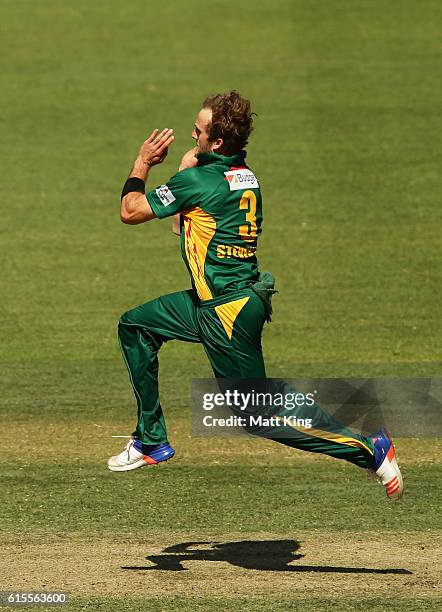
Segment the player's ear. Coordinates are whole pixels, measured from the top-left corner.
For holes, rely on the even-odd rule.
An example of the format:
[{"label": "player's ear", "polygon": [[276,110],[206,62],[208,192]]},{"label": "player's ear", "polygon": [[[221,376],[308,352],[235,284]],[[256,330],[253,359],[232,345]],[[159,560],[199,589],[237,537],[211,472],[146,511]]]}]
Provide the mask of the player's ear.
[{"label": "player's ear", "polygon": [[217,138],[212,144],[212,151],[217,151],[222,148],[222,147],[224,143],[223,139],[219,138]]}]

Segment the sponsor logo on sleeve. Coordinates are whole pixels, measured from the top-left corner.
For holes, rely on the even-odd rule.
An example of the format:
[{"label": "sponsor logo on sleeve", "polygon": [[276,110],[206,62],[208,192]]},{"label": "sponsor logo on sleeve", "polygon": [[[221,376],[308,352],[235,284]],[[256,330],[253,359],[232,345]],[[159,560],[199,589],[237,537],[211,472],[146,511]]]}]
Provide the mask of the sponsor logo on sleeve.
[{"label": "sponsor logo on sleeve", "polygon": [[250,169],[246,168],[239,169],[228,171],[224,173],[229,184],[230,190],[242,190],[250,188],[259,188],[259,184],[257,178]]},{"label": "sponsor logo on sleeve", "polygon": [[172,192],[171,191],[168,186],[163,184],[155,190],[158,197],[162,203],[165,207],[169,205],[175,201],[176,199]]}]

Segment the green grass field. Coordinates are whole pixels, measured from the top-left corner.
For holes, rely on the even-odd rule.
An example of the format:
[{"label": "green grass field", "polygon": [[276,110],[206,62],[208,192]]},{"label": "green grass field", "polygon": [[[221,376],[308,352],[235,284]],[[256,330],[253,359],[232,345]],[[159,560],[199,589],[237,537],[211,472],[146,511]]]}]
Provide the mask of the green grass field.
[{"label": "green grass field", "polygon": [[257,116],[248,159],[263,185],[265,220],[260,249],[261,268],[277,276],[274,322],[266,328],[263,343],[270,377],[440,377],[442,372],[441,285],[441,182],[440,3],[435,1],[266,0],[229,3],[116,1],[1,0],[1,65],[2,265],[0,334],[2,502],[0,508],[0,590],[66,590],[72,595],[68,610],[114,611],[137,610],[439,610],[442,604],[437,577],[440,530],[441,439],[398,439],[398,450],[408,491],[396,506],[355,467],[327,458],[303,454],[262,441],[191,438],[190,430],[190,380],[212,375],[201,347],[171,342],[161,352],[161,393],[177,458],[166,465],[129,474],[112,474],[106,470],[107,457],[120,449],[112,435],[131,433],[135,406],[116,340],[116,322],[122,312],[148,299],[190,286],[168,221],[130,228],[119,223],[119,192],[142,140],[154,127],[174,127],[176,140],[165,163],[151,172],[151,184],[160,184],[175,172],[181,154],[192,145],[190,134],[195,114],[208,92],[237,88],[253,101]]}]

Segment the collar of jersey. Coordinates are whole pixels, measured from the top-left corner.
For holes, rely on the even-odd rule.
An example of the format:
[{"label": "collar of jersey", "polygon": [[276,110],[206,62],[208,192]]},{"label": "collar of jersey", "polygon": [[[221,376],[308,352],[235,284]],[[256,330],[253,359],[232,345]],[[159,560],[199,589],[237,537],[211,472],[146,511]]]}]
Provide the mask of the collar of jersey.
[{"label": "collar of jersey", "polygon": [[239,166],[243,164],[246,156],[246,151],[243,150],[239,153],[235,155],[231,156],[223,156],[213,152],[205,153],[201,153],[197,154],[198,164],[199,166],[203,166],[212,163],[221,163],[228,166]]}]

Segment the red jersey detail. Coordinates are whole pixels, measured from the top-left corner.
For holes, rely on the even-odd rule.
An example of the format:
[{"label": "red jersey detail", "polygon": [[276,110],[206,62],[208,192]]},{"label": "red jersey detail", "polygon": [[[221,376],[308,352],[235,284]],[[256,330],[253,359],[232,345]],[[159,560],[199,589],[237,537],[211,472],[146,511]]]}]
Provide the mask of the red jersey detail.
[{"label": "red jersey detail", "polygon": [[[248,167],[246,166],[237,166],[239,167],[232,166],[231,168],[230,166],[230,171],[232,171],[244,169],[248,169]],[[225,176],[224,180],[228,180],[229,182],[230,183],[233,177],[229,177]]]}]

